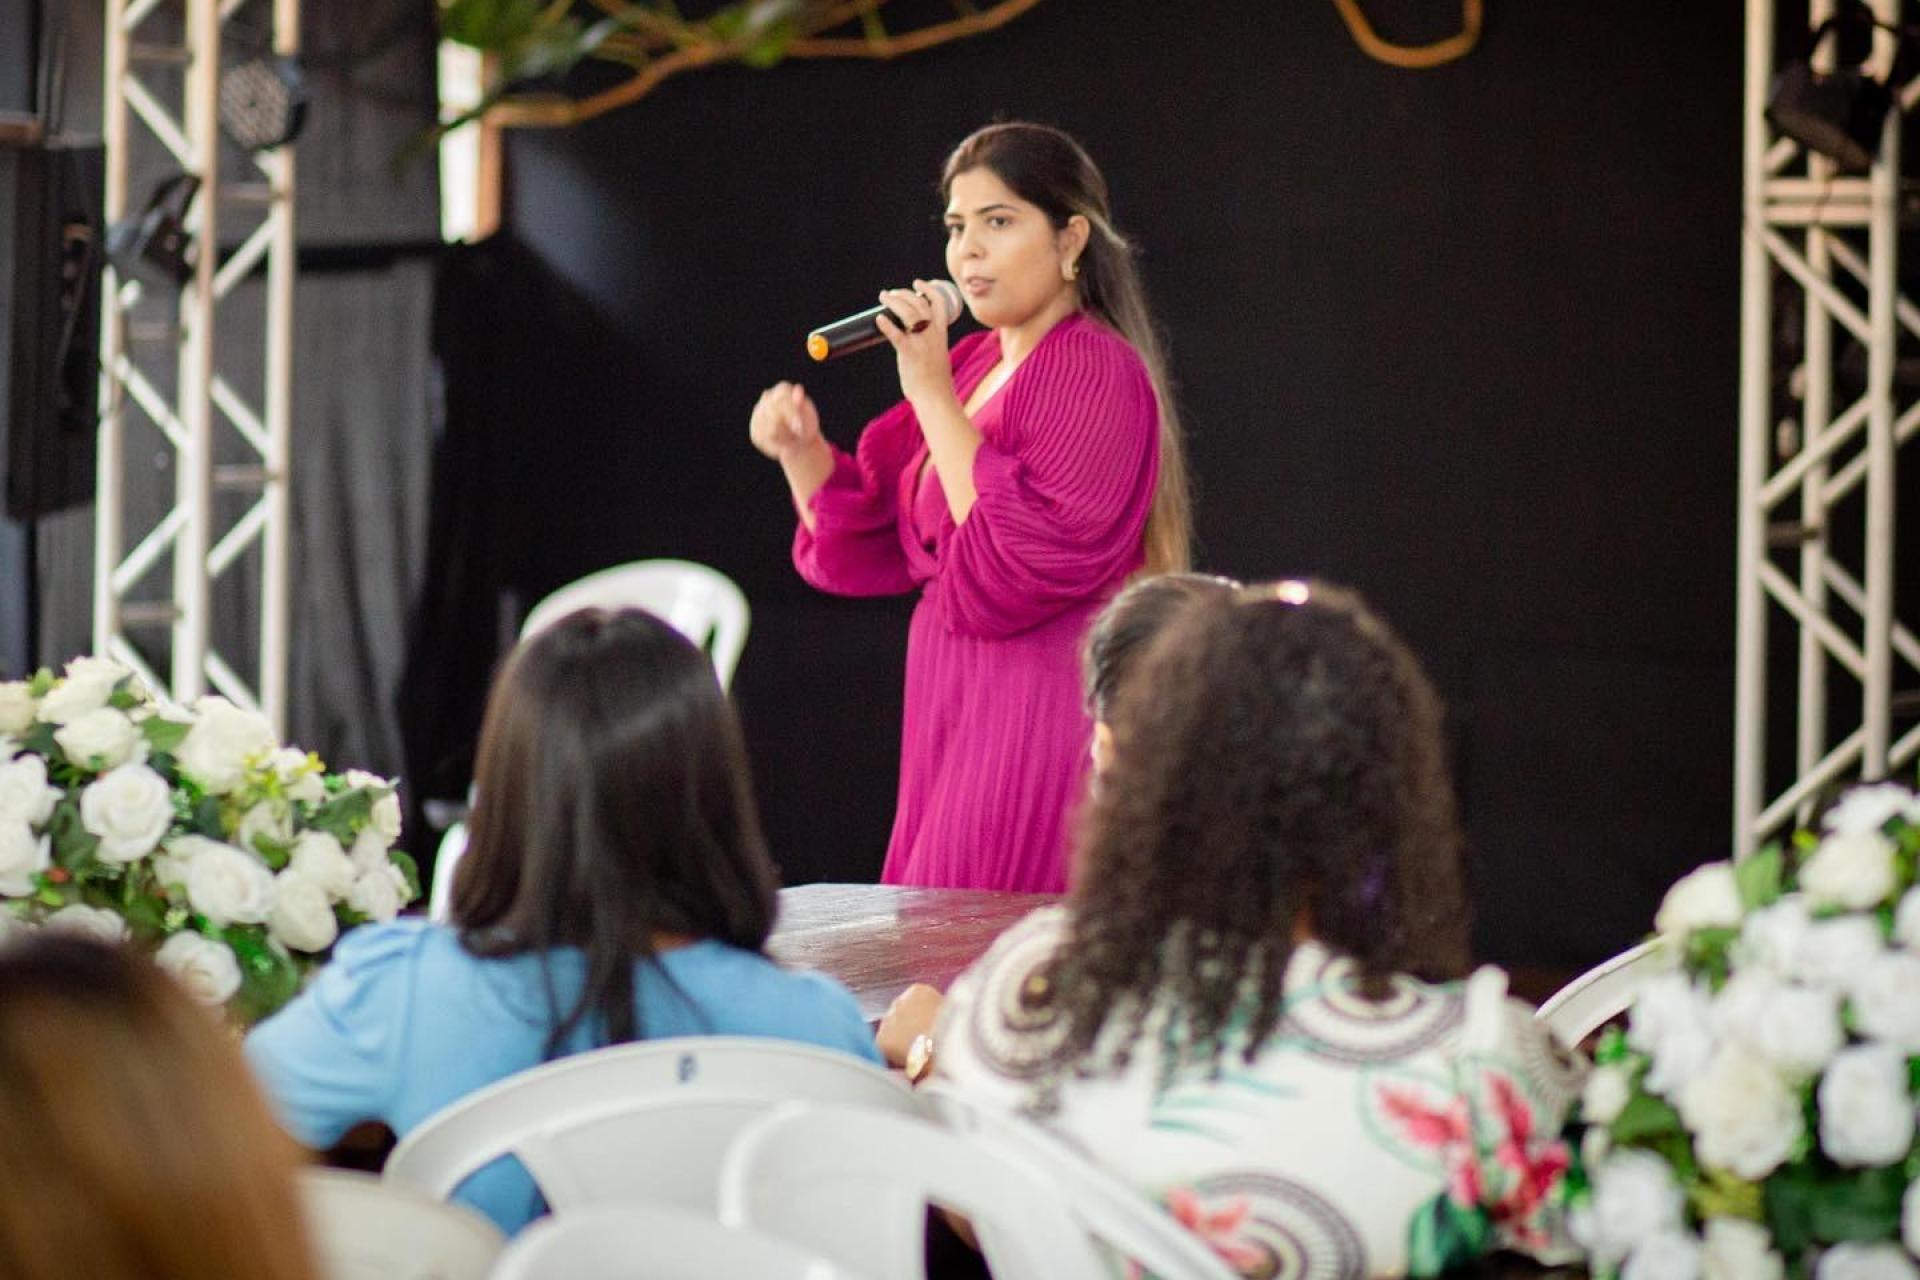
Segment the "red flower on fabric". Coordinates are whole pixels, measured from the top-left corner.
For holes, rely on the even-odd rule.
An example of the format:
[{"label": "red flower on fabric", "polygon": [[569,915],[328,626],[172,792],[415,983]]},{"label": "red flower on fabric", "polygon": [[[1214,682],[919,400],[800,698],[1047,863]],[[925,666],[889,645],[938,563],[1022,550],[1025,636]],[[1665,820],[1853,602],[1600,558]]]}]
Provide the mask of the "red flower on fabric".
[{"label": "red flower on fabric", "polygon": [[1414,1145],[1437,1153],[1446,1172],[1448,1198],[1461,1208],[1473,1208],[1481,1202],[1484,1188],[1476,1156],[1470,1113],[1465,1100],[1456,1096],[1443,1107],[1428,1105],[1415,1090],[1382,1086],[1377,1099],[1382,1112],[1396,1125],[1405,1139]]},{"label": "red flower on fabric", "polygon": [[1243,1274],[1258,1274],[1267,1264],[1266,1252],[1245,1237],[1244,1230],[1250,1217],[1251,1205],[1246,1197],[1236,1197],[1223,1201],[1219,1208],[1209,1209],[1191,1189],[1174,1187],[1165,1197],[1168,1210],[1181,1225],[1198,1236],[1227,1264]]},{"label": "red flower on fabric", "polygon": [[1540,1232],[1527,1221],[1550,1196],[1570,1166],[1570,1154],[1565,1142],[1554,1140],[1535,1147],[1535,1122],[1531,1108],[1509,1078],[1489,1073],[1486,1078],[1493,1106],[1499,1117],[1504,1135],[1494,1151],[1499,1165],[1514,1175],[1513,1184],[1491,1211],[1494,1220],[1509,1228],[1524,1243],[1540,1243]]}]

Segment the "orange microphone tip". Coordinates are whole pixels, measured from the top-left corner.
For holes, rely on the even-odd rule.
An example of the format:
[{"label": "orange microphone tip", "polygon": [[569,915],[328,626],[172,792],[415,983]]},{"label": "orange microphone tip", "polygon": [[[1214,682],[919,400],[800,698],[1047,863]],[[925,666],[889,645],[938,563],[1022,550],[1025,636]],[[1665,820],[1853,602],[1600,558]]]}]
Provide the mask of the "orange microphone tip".
[{"label": "orange microphone tip", "polygon": [[817,362],[825,361],[828,356],[830,349],[828,339],[821,332],[816,332],[809,335],[806,341],[806,347],[811,358]]}]

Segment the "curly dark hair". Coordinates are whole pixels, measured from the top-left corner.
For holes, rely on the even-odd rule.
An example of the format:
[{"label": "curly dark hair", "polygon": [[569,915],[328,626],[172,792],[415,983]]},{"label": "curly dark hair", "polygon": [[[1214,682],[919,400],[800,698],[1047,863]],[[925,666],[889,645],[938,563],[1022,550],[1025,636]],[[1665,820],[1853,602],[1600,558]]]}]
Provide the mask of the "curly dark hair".
[{"label": "curly dark hair", "polygon": [[1178,1057],[1165,1065],[1220,1062],[1227,1040],[1244,1025],[1248,1060],[1279,1024],[1284,973],[1300,928],[1354,960],[1368,992],[1379,995],[1397,971],[1440,980],[1465,972],[1468,930],[1459,829],[1444,748],[1442,704],[1408,647],[1353,592],[1318,582],[1287,582],[1195,599],[1165,628],[1115,702],[1116,755],[1107,780],[1082,817],[1081,881],[1072,895],[1068,934],[1048,970],[1044,997],[1068,1028],[1060,1064],[1086,1073],[1125,1066],[1154,1006],[1166,999],[1179,1014]]}]

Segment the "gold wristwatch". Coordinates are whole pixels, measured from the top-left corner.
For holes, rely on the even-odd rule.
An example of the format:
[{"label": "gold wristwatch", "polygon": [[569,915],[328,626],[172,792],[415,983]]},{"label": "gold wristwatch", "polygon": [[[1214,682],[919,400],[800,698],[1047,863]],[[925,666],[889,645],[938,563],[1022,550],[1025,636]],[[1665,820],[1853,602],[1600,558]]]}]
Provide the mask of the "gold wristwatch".
[{"label": "gold wristwatch", "polygon": [[934,1040],[930,1034],[923,1033],[916,1036],[910,1044],[905,1057],[905,1075],[909,1084],[917,1086],[930,1074],[934,1063]]}]

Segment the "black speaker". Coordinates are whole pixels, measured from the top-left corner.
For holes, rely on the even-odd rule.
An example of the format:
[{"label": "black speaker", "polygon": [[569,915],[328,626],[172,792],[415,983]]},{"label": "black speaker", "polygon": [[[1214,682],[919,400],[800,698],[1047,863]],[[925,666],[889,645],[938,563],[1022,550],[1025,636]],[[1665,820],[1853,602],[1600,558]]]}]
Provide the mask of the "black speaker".
[{"label": "black speaker", "polygon": [[102,215],[104,150],[99,143],[56,142],[0,151],[0,215],[11,212],[10,224],[0,223],[0,403],[4,415],[6,514],[26,520],[90,500],[95,481],[101,270],[105,255]]}]

